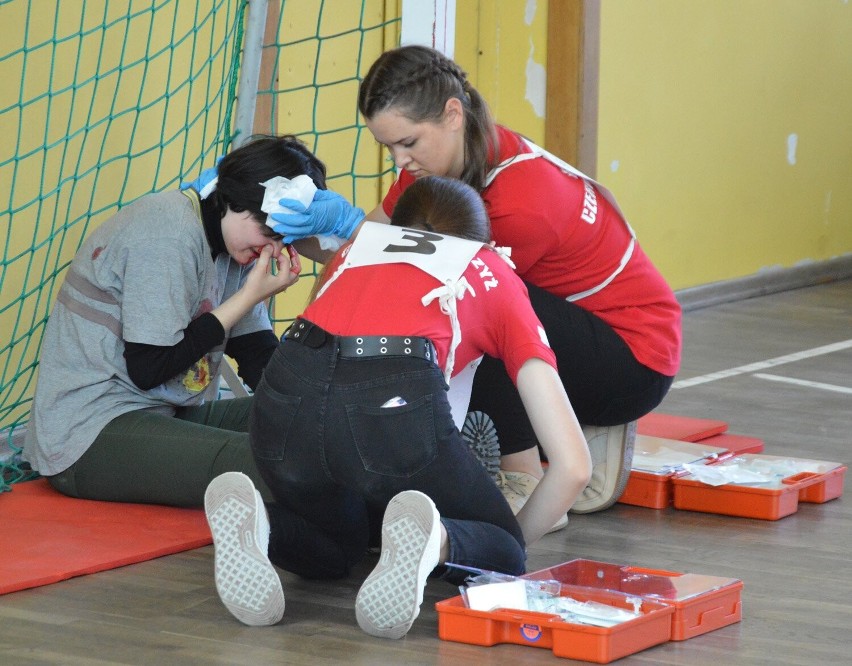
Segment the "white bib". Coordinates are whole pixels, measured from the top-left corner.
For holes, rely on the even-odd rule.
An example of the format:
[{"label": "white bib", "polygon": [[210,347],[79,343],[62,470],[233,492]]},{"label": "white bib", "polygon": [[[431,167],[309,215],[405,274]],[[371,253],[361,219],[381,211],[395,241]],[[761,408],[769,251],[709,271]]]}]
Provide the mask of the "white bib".
[{"label": "white bib", "polygon": [[449,280],[454,281],[460,277],[478,251],[483,247],[482,243],[422,230],[411,229],[366,221],[361,228],[343,263],[344,268],[394,263],[407,263],[421,269],[444,284]]}]

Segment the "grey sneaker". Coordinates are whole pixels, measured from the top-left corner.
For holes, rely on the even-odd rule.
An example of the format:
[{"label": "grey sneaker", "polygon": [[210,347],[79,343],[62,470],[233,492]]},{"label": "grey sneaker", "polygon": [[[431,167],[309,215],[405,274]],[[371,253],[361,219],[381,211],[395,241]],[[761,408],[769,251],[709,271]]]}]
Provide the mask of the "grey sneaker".
[{"label": "grey sneaker", "polygon": [[373,636],[396,639],[405,635],[420,612],[427,577],[438,564],[440,552],[440,516],[432,500],[425,494],[412,490],[399,493],[389,503],[385,512],[382,527],[382,550],[378,563],[362,585],[356,599],[356,619],[362,630]]},{"label": "grey sneaker", "polygon": [[[528,473],[507,471],[499,471],[497,484],[515,516],[525,504],[539,483],[538,479]],[[568,517],[565,513],[547,533],[551,533],[565,528],[568,524]]]},{"label": "grey sneaker", "polygon": [[280,578],[267,557],[270,529],[267,514],[262,500],[248,476],[238,472],[229,472],[216,477],[208,486],[205,493],[205,511],[213,538],[215,551],[215,580],[218,593],[225,606],[239,621],[252,626],[265,626],[277,623],[283,616],[285,601]]},{"label": "grey sneaker", "polygon": [[480,411],[473,411],[467,413],[461,432],[462,437],[493,479],[497,480],[500,472],[500,452],[498,436],[492,419],[486,414]]},{"label": "grey sneaker", "polygon": [[581,514],[603,510],[613,505],[619,498],[625,489],[631,469],[637,422],[633,421],[627,424],[607,427],[595,426],[582,426],[589,448],[593,467],[590,481],[570,510],[571,512]]}]

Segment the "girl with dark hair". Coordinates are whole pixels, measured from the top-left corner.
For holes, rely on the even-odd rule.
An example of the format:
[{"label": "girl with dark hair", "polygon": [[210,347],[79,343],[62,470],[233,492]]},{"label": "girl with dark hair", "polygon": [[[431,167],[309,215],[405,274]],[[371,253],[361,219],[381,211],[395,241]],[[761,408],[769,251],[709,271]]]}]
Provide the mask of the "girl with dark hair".
[{"label": "girl with dark hair", "polygon": [[[519,276],[526,282],[534,309],[557,355],[560,376],[587,436],[595,465],[592,480],[571,511],[584,513],[608,508],[620,497],[630,472],[636,420],[656,407],[665,396],[679,367],[681,347],[681,311],[672,291],[641,248],[611,194],[605,188],[511,130],[493,123],[487,104],[456,63],[427,46],[406,46],[383,53],[371,67],[359,87],[358,107],[375,139],[388,148],[400,172],[381,205],[365,217],[371,221],[388,222],[402,193],[417,180],[430,174],[453,177],[473,187],[484,199],[496,245],[509,247]],[[495,422],[502,456],[501,488],[517,512],[543,475],[536,439],[518,394],[499,360],[487,356],[476,373],[470,411],[487,413]],[[348,236],[356,232],[361,213],[338,197],[313,203],[303,215],[278,220],[277,230],[291,238],[327,233]],[[553,528],[567,523],[565,515]]]},{"label": "girl with dark hair", "polygon": [[89,235],[71,263],[46,328],[36,391],[23,456],[61,493],[80,498],[200,507],[209,480],[227,470],[241,470],[259,481],[248,442],[247,419],[251,399],[215,400],[219,367],[226,353],[237,361],[243,382],[254,389],[277,343],[264,301],[295,283],[301,270],[298,257],[266,223],[263,182],[278,176],[290,178],[307,173],[317,188],[325,188],[325,167],[296,138],[259,136],[224,157],[218,167],[218,183],[211,184],[212,194],[203,198],[192,188],[146,195],[124,207]]},{"label": "girl with dark hair", "polygon": [[[354,241],[340,250],[326,268],[317,297],[293,324],[267,366],[254,397],[249,430],[257,467],[275,499],[267,511],[247,475],[227,473],[212,481],[204,501],[215,544],[215,576],[220,597],[233,616],[250,625],[274,624],[283,616],[284,596],[274,565],[307,578],[343,578],[366,553],[370,533],[368,516],[384,511],[381,557],[356,596],[356,617],[361,628],[375,637],[404,637],[419,612],[427,576],[432,572],[458,585],[468,573],[444,564],[453,563],[517,575],[525,571],[525,544],[536,540],[566,511],[588,480],[592,465],[586,443],[555,368],[555,359],[530,305],[524,285],[504,259],[488,245],[489,225],[482,201],[473,189],[458,180],[430,176],[419,180],[402,194],[389,225],[365,222]],[[460,372],[486,353],[502,360],[521,395],[534,431],[549,459],[549,474],[533,493],[526,510],[516,518],[496,484],[462,439],[447,396]]]}]

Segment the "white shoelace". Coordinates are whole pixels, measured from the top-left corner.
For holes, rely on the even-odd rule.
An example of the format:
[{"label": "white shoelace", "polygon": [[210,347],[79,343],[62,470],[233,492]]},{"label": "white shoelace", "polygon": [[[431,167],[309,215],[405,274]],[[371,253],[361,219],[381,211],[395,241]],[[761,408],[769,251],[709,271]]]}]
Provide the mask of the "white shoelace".
[{"label": "white shoelace", "polygon": [[461,341],[461,331],[457,311],[457,301],[462,299],[468,291],[475,297],[474,290],[465,278],[462,277],[456,281],[447,281],[444,285],[429,292],[421,299],[422,305],[427,306],[437,298],[442,313],[449,316],[452,330],[452,340],[445,365],[444,374],[445,381],[449,385],[455,361],[455,351]]}]

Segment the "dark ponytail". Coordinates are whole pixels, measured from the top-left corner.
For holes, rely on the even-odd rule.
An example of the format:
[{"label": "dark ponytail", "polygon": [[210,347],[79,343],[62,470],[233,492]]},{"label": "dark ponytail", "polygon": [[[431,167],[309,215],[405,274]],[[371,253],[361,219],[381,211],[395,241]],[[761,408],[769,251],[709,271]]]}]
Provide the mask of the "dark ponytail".
[{"label": "dark ponytail", "polygon": [[487,243],[491,240],[490,223],[482,199],[472,187],[456,179],[436,176],[429,176],[418,179],[407,188],[398,199],[391,217],[391,225],[422,229]]}]

